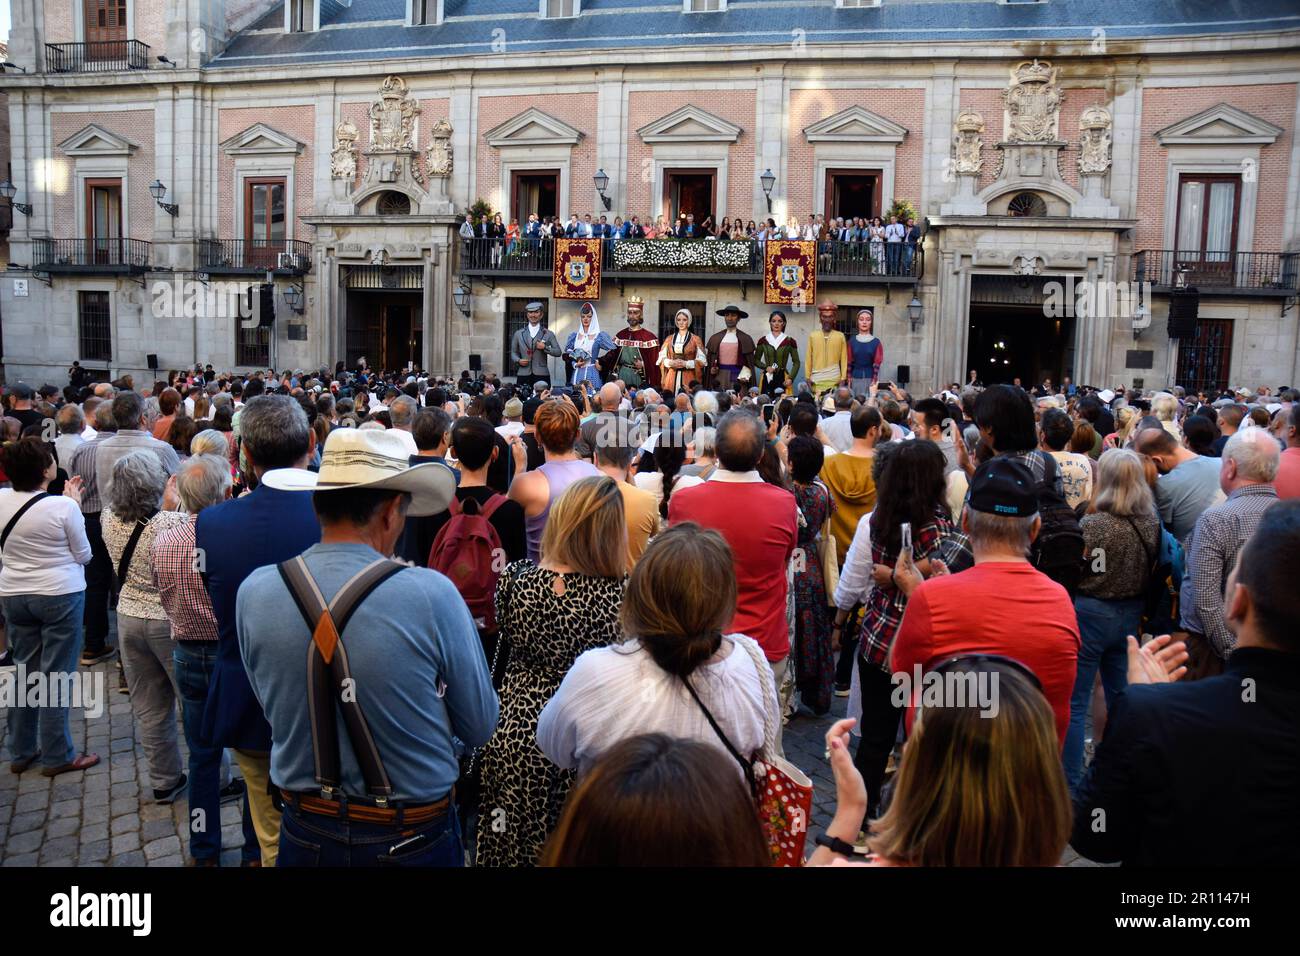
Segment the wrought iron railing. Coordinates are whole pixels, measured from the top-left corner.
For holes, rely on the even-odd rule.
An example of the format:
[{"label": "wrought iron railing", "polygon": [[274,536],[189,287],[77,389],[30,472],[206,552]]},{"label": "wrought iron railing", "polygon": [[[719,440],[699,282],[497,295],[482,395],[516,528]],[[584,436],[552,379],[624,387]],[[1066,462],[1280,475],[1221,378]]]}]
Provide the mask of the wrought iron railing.
[{"label": "wrought iron railing", "polygon": [[151,243],[143,240],[119,238],[63,239],[38,238],[33,240],[33,269],[40,271],[93,271],[138,272],[147,270],[150,264]]},{"label": "wrought iron railing", "polygon": [[1181,278],[1186,287],[1194,287],[1203,292],[1217,290],[1241,290],[1295,294],[1300,288],[1300,253],[1252,252],[1209,252],[1178,250],[1142,250],[1133,255],[1133,280],[1139,283],[1147,282],[1156,287],[1178,287]]},{"label": "wrought iron railing", "polygon": [[50,73],[74,73],[148,69],[150,65],[150,46],[138,40],[115,40],[66,43],[46,43],[46,70]]},{"label": "wrought iron railing", "polygon": [[[645,239],[641,240],[602,239],[602,273],[613,276],[660,274],[687,275],[696,274],[759,278],[763,270],[764,244],[756,240]],[[913,280],[924,274],[924,251],[922,246],[829,240],[819,243],[818,268],[819,277],[869,281]],[[461,240],[460,272],[466,274],[491,276],[550,274],[554,263],[554,239],[521,237],[516,239],[476,238]]]},{"label": "wrought iron railing", "polygon": [[203,239],[198,242],[198,270],[209,272],[246,272],[251,273],[273,271],[302,274],[311,270],[312,244],[302,240],[238,239]]}]

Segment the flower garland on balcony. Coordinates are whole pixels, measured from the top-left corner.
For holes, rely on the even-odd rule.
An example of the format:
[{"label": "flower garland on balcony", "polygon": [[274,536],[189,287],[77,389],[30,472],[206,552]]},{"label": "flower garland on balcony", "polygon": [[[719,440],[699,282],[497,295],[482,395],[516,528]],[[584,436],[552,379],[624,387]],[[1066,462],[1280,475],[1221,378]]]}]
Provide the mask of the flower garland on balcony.
[{"label": "flower garland on balcony", "polygon": [[654,239],[650,240],[618,240],[614,242],[613,255],[614,270],[622,271],[689,271],[748,272],[750,268],[751,240]]}]

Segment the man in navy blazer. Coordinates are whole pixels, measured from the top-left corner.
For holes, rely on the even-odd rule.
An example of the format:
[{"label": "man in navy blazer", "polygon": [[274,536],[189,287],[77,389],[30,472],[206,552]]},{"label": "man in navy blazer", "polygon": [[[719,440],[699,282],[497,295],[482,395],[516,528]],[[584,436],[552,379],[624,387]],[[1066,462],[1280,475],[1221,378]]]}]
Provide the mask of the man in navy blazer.
[{"label": "man in navy blazer", "polygon": [[[233,748],[247,787],[246,792],[264,866],[273,866],[278,851],[280,816],[269,795],[271,729],[252,690],[241,657],[235,626],[236,597],[241,584],[255,569],[293,558],[320,541],[320,528],[309,495],[277,490],[261,484],[251,493],[202,510],[196,520],[196,547],[218,625],[219,647],[204,714],[203,735],[213,746]],[[241,439],[244,458],[255,479],[278,467],[305,469],[314,451],[315,438],[302,407],[290,396],[260,396],[249,401],[241,414]]]},{"label": "man in navy blazer", "polygon": [[[1104,737],[1075,798],[1072,845],[1079,854],[1096,861],[1142,866],[1292,866],[1300,847],[1300,667],[1300,637],[1294,623],[1300,616],[1300,594],[1294,586],[1294,570],[1300,559],[1300,499],[1273,503],[1242,550],[1225,587],[1224,608],[1237,643],[1220,675],[1189,683],[1171,683],[1160,667],[1143,666],[1147,648],[1138,651],[1130,636],[1129,684],[1111,709]],[[1185,661],[1185,652],[1164,667]]]}]

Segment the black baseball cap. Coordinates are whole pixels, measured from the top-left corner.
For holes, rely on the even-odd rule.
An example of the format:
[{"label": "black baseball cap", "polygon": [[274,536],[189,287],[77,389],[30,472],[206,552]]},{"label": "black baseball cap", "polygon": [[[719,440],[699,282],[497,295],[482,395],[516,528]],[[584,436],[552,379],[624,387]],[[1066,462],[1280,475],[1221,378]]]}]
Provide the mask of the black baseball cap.
[{"label": "black baseball cap", "polygon": [[1028,517],[1038,513],[1037,497],[1035,493],[1035,479],[1028,466],[1012,458],[1000,456],[987,461],[977,469],[971,482],[968,505],[973,510],[985,513],[1010,517]]},{"label": "black baseball cap", "polygon": [[32,400],[34,393],[30,386],[25,383],[19,382],[9,387],[9,391],[10,395],[19,400]]}]

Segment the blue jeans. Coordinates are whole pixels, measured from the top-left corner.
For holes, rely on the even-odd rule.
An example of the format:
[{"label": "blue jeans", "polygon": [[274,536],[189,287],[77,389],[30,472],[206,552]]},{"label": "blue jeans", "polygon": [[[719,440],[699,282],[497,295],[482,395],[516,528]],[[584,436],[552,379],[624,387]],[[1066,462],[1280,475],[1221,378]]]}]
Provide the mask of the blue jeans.
[{"label": "blue jeans", "polygon": [[[205,642],[175,642],[173,653],[174,675],[181,699],[183,729],[189,750],[188,769],[188,808],[190,824],[190,854],[197,861],[219,859],[222,847],[220,811],[220,781],[223,749],[206,744],[201,731],[209,685],[218,652],[217,641]],[[260,850],[250,814],[245,807],[243,822],[244,842],[241,857],[246,862],[260,860]]]},{"label": "blue jeans", "polygon": [[300,811],[286,803],[283,810],[277,867],[360,867],[383,866],[412,867],[463,867],[464,859],[459,821],[453,802],[443,816],[422,825],[402,827],[355,821]]},{"label": "blue jeans", "polygon": [[[82,646],[85,591],[59,595],[20,595],[4,597],[2,601],[9,646],[16,664],[24,669],[29,681],[38,672],[47,675],[71,675],[77,672]],[[40,752],[43,767],[57,767],[72,761],[76,756],[70,732],[70,707],[42,707],[14,706],[9,709],[8,732],[10,750],[15,760],[30,759]]]},{"label": "blue jeans", "polygon": [[1074,600],[1081,638],[1075,682],[1071,702],[1070,721],[1062,756],[1067,782],[1072,793],[1076,790],[1083,777],[1083,759],[1086,718],[1091,704],[1093,687],[1099,668],[1108,708],[1117,694],[1127,684],[1127,637],[1137,633],[1144,602],[1143,597],[1116,601],[1080,596]]},{"label": "blue jeans", "polygon": [[902,249],[904,244],[901,242],[886,242],[886,251],[887,273],[893,275],[900,273],[900,266],[902,255]]}]

